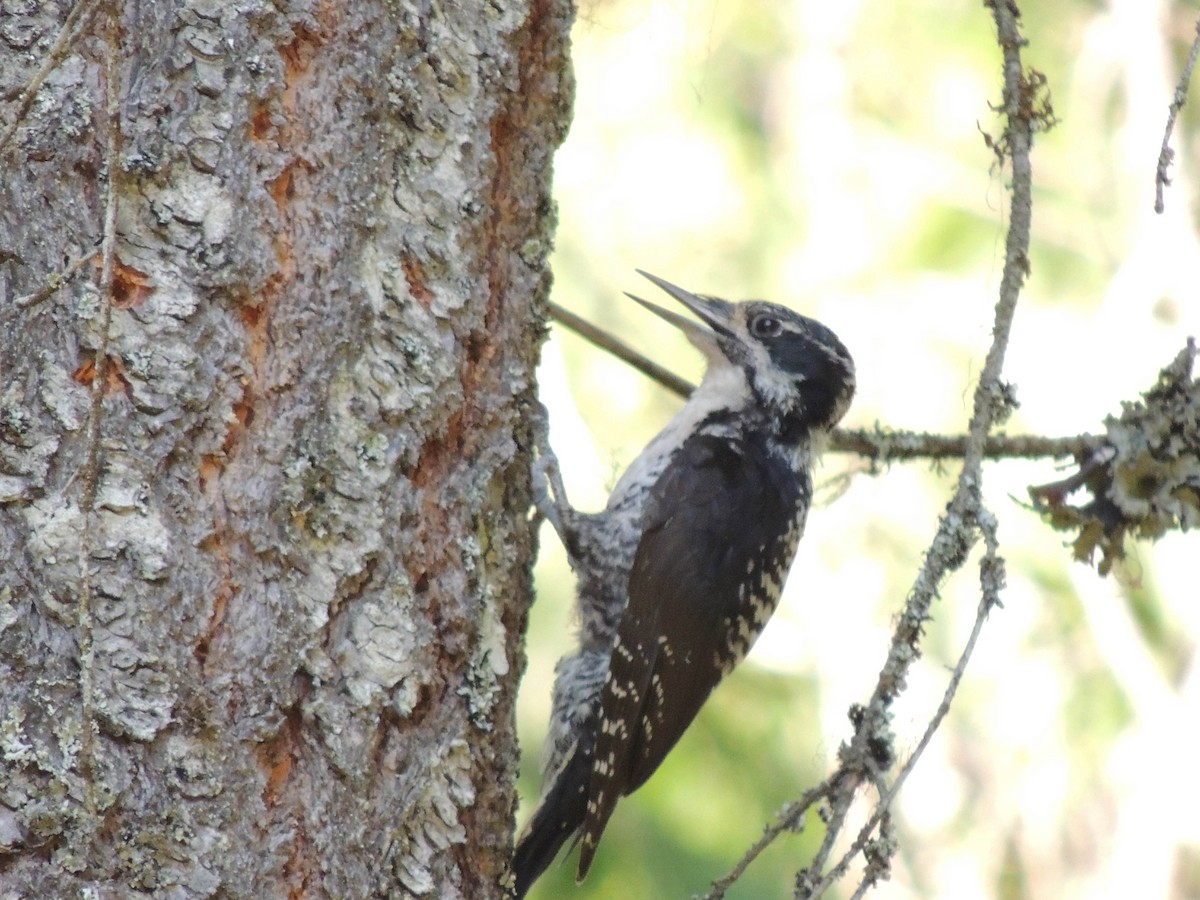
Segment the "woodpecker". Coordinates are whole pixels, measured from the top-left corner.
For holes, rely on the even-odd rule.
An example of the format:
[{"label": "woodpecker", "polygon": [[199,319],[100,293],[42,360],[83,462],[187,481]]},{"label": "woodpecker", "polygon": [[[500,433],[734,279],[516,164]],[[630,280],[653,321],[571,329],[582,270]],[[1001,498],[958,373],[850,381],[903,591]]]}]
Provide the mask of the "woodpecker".
[{"label": "woodpecker", "polygon": [[684,406],[623,473],[601,513],[581,514],[568,505],[553,455],[544,447],[535,474],[541,490],[538,506],[560,536],[578,580],[579,649],[557,664],[550,725],[543,762],[545,793],[516,846],[513,863],[516,895],[520,899],[573,835],[580,845],[577,879],[585,877],[616,801],[644,784],[686,730],[715,686],[744,658],[775,609],[812,501],[812,463],[827,433],[845,414],[855,390],[854,364],[847,350],[830,328],[779,305],[760,301],[732,302],[693,293],[639,270],[644,276],[693,313],[698,322],[629,294],[635,301],[682,330],[708,363],[704,377]]}]

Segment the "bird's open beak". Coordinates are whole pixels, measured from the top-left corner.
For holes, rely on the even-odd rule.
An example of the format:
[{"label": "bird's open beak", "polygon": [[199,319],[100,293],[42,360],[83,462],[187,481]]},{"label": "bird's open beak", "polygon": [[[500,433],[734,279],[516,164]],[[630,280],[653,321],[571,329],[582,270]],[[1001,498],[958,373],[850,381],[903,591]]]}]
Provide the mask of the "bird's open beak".
[{"label": "bird's open beak", "polygon": [[647,272],[636,270],[642,275],[689,309],[710,328],[705,328],[693,320],[627,293],[629,297],[684,332],[690,342],[707,355],[720,352],[714,332],[729,336],[734,312],[734,305],[720,299],[696,295]]}]

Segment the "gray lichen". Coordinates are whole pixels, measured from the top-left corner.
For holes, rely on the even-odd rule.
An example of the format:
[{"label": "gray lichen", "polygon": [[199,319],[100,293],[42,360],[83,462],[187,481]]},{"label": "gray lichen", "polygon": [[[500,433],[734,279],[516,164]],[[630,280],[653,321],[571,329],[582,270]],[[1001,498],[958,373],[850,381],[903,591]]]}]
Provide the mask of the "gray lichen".
[{"label": "gray lichen", "polygon": [[437,757],[431,760],[423,777],[410,781],[414,793],[406,798],[407,807],[398,818],[400,824],[392,842],[391,873],[408,893],[388,895],[401,896],[452,898],[464,896],[450,885],[439,884],[434,874],[438,859],[451,846],[465,843],[466,833],[459,819],[461,812],[475,802],[475,791],[471,778],[471,752],[465,741],[453,740],[445,746]]},{"label": "gray lichen", "polygon": [[[1115,561],[1124,557],[1127,537],[1154,540],[1171,530],[1186,531],[1200,523],[1200,383],[1192,375],[1197,349],[1193,339],[1162,372],[1140,401],[1123,402],[1121,415],[1106,418],[1106,444],[1080,461],[1077,473],[1058,482],[1029,488],[1035,506],[1053,528],[1075,535],[1072,544],[1076,559],[1090,562],[1100,551],[1099,572],[1107,575]],[[1071,495],[1082,488],[1091,499],[1075,504],[1067,502]]]}]

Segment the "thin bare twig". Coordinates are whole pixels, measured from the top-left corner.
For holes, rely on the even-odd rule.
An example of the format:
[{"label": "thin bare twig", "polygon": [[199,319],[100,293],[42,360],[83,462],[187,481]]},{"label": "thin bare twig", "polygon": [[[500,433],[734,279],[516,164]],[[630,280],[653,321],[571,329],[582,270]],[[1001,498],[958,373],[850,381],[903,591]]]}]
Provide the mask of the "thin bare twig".
[{"label": "thin bare twig", "polygon": [[11,121],[0,136],[0,155],[4,152],[32,105],[43,82],[63,59],[77,38],[87,30],[94,14],[101,7],[101,0],[80,0],[71,9],[66,18],[54,44],[49,51],[42,65],[22,90],[19,102]]},{"label": "thin bare twig", "polygon": [[80,585],[78,613],[81,704],[83,724],[81,743],[80,767],[87,781],[85,804],[89,817],[97,816],[96,790],[95,713],[93,674],[94,642],[92,613],[93,591],[90,564],[93,516],[99,481],[103,407],[108,375],[108,348],[114,299],[120,134],[119,120],[121,75],[119,4],[110,9],[106,30],[107,55],[105,60],[106,78],[105,217],[100,251],[102,263],[100,279],[101,314],[90,400],[85,461],[83,466],[80,506],[82,525],[79,546]]},{"label": "thin bare twig", "polygon": [[49,276],[42,288],[33,293],[19,297],[14,302],[14,306],[19,309],[26,309],[36,305],[47,299],[57,291],[85,265],[96,257],[98,250],[93,250],[73,262],[63,270]]},{"label": "thin bare twig", "polygon": [[1200,18],[1196,24],[1196,36],[1193,41],[1187,60],[1175,89],[1173,100],[1169,107],[1169,112],[1156,169],[1155,183],[1156,187],[1155,212],[1161,214],[1164,210],[1164,187],[1171,184],[1168,169],[1175,157],[1174,151],[1170,146],[1170,140],[1178,114],[1185,104],[1192,74],[1200,51]]},{"label": "thin bare twig", "polygon": [[616,337],[557,304],[551,303],[547,305],[552,318],[588,341],[612,354],[664,387],[684,398],[690,395],[695,386],[664,367],[653,362]]},{"label": "thin bare twig", "polygon": [[704,896],[704,900],[721,900],[727,891],[744,873],[750,864],[783,832],[799,830],[802,825],[804,814],[817,803],[826,799],[831,785],[826,781],[804,792],[799,799],[786,805],[772,824],[766,827],[762,836],[747,851],[735,866],[723,877],[713,882],[711,891]]}]

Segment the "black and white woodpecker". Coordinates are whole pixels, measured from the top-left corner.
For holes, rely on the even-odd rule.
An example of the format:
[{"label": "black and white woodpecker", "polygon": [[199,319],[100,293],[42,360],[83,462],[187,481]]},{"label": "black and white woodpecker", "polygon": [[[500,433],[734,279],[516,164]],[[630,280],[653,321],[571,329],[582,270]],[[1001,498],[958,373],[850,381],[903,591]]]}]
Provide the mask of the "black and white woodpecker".
[{"label": "black and white woodpecker", "polygon": [[742,660],[773,613],[805,523],[812,496],[811,468],[825,436],[845,413],[855,390],[854,364],[845,347],[828,327],[779,305],[756,301],[736,303],[691,293],[643,271],[643,275],[692,312],[704,324],[628,295],[683,331],[708,362],[705,377],[679,412],[636,458],[617,483],[603,512],[583,515],[568,506],[554,461],[547,448],[538,469],[544,488],[539,506],[561,537],[578,580],[580,647],[557,664],[551,721],[543,761],[546,789],[517,845],[513,865],[517,897],[522,897],[570,837],[580,835],[579,879],[585,877],[617,800],[642,786],[676,744],[718,682]]}]

